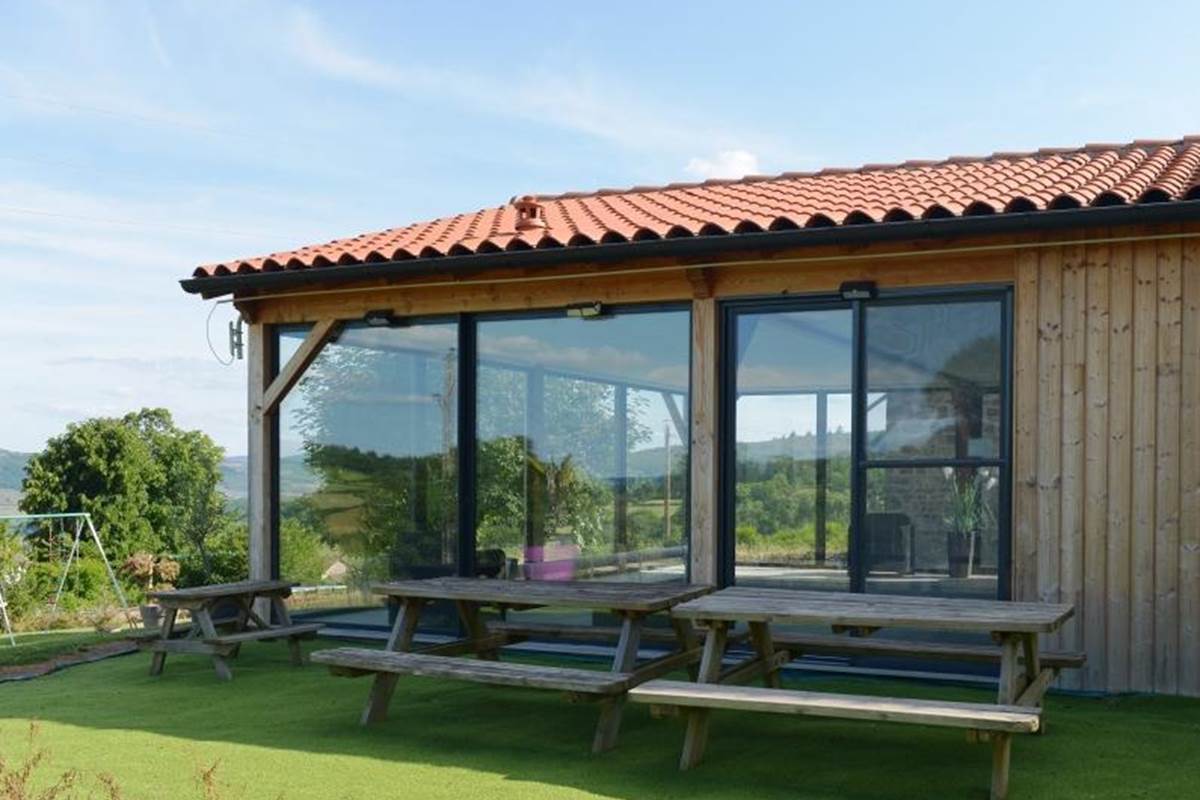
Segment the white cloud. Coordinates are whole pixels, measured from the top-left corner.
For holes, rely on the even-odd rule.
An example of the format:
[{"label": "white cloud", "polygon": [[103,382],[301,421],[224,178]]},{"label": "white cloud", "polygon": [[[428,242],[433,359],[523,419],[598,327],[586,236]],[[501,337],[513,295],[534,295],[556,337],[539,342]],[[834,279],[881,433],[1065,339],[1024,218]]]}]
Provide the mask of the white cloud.
[{"label": "white cloud", "polygon": [[701,179],[718,178],[738,178],[760,172],[758,157],[753,153],[740,149],[720,151],[710,158],[698,157],[691,158],[685,167],[686,172]]},{"label": "white cloud", "polygon": [[634,151],[671,152],[706,149],[725,142],[759,138],[750,133],[728,131],[718,124],[679,113],[665,114],[662,105],[641,97],[631,89],[569,64],[510,73],[504,78],[452,69],[395,65],[363,55],[340,43],[336,35],[314,14],[305,10],[295,10],[287,31],[287,42],[294,57],[306,67],[325,76],[384,91],[450,102],[467,109],[547,125],[592,136]]}]

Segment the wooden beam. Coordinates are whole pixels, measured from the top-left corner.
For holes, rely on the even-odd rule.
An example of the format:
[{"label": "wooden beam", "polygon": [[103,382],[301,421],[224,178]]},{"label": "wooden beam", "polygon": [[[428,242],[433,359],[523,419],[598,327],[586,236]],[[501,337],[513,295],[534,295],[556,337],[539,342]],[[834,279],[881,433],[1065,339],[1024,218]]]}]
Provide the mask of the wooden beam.
[{"label": "wooden beam", "polygon": [[1181,271],[1182,308],[1181,313],[1181,360],[1180,450],[1179,599],[1179,644],[1180,648],[1179,693],[1192,696],[1200,696],[1200,242],[1192,240],[1183,244]]},{"label": "wooden beam", "polygon": [[1132,434],[1131,625],[1128,645],[1130,656],[1130,690],[1146,692],[1154,691],[1154,667],[1155,603],[1154,582],[1156,441],[1157,337],[1158,329],[1157,245],[1153,242],[1134,245],[1133,328]]},{"label": "wooden beam", "polygon": [[335,338],[341,329],[341,322],[333,319],[322,319],[315,323],[298,349],[281,369],[264,392],[263,401],[263,413],[274,413],[282,400],[290,390],[300,379],[328,342]]},{"label": "wooden beam", "polygon": [[[1059,597],[1061,602],[1069,603],[1083,612],[1085,432],[1086,310],[1086,271],[1082,246],[1071,246],[1063,249],[1061,326],[1062,331],[1060,453],[1060,510]],[[1060,649],[1078,650],[1082,648],[1081,613],[1063,624],[1058,639]],[[1063,679],[1072,688],[1079,688],[1080,675],[1073,671]]]},{"label": "wooden beam", "polygon": [[715,272],[711,267],[700,268],[688,269],[686,273],[687,278],[692,287],[694,299],[706,299],[714,296]]},{"label": "wooden beam", "polygon": [[1130,243],[1112,246],[1109,296],[1111,333],[1109,346],[1108,477],[1107,506],[1106,642],[1105,657],[1107,676],[1106,690],[1113,692],[1124,692],[1130,689],[1131,558],[1133,355],[1133,247]]},{"label": "wooden beam", "polygon": [[1178,689],[1179,643],[1180,477],[1180,433],[1182,326],[1181,243],[1177,241],[1161,241],[1157,249],[1157,292],[1158,306],[1156,336],[1157,347],[1155,456],[1156,464],[1154,479],[1155,502],[1154,567],[1154,690],[1166,694],[1176,694]]},{"label": "wooden beam", "polygon": [[275,346],[269,327],[261,323],[250,323],[247,334],[248,382],[248,503],[247,512],[249,532],[248,555],[250,580],[268,580],[272,578],[274,555],[272,551],[273,498],[272,494],[273,476],[276,466],[275,439],[273,432],[275,414],[264,410],[264,395],[273,366]]},{"label": "wooden beam", "polygon": [[1038,595],[1038,434],[1039,282],[1039,260],[1037,251],[1027,250],[1016,254],[1014,345],[1015,349],[1014,410],[1014,454],[1015,476],[1013,480],[1014,516],[1012,543],[1012,597],[1020,601],[1035,601]]},{"label": "wooden beam", "polygon": [[718,507],[718,433],[717,429],[719,389],[718,307],[714,297],[692,301],[692,380],[690,424],[691,432],[690,551],[691,583],[716,585],[718,577],[717,559],[719,530]]},{"label": "wooden beam", "polygon": [[1084,542],[1082,576],[1084,582],[1081,612],[1082,644],[1088,655],[1085,677],[1087,687],[1094,689],[1107,685],[1105,657],[1106,628],[1107,524],[1108,520],[1109,366],[1110,303],[1109,282],[1111,267],[1109,245],[1097,245],[1088,248],[1086,259],[1087,302],[1085,416],[1085,463]]}]

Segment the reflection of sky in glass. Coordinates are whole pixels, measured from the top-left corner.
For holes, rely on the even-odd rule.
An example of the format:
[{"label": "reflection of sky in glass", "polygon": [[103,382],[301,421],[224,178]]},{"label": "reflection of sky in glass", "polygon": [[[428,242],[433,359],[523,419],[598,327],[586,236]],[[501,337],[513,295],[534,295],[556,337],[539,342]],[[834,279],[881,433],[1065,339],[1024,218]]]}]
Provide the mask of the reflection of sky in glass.
[{"label": "reflection of sky in glass", "polygon": [[[557,317],[504,320],[481,320],[478,326],[478,350],[480,354],[480,402],[485,404],[489,370],[496,376],[491,382],[500,382],[502,372],[524,375],[531,367],[543,370],[547,379],[570,379],[594,382],[607,387],[620,383],[630,386],[630,417],[652,433],[646,441],[634,443],[629,452],[663,447],[669,425],[672,446],[679,447],[682,439],[661,393],[671,394],[682,416],[686,419],[689,374],[690,312],[678,311],[624,314],[596,319]],[[481,436],[524,435],[523,426],[513,420],[497,429],[495,415],[481,415],[481,421],[496,429],[481,432]]]},{"label": "reflection of sky in glass", "polygon": [[618,382],[677,392],[687,392],[689,355],[689,311],[667,311],[587,319],[560,317],[506,320],[484,320],[479,323],[477,348],[482,362],[518,368],[536,366],[547,371],[608,382]]},{"label": "reflection of sky in glass", "polygon": [[905,305],[870,307],[866,310],[867,365],[869,390],[882,390],[911,387],[927,388],[947,386],[949,378],[995,388],[1000,382],[999,340],[1001,329],[1001,309],[998,301],[991,300],[986,302]]},{"label": "reflection of sky in glass", "polygon": [[[443,426],[452,428],[455,420],[446,421],[437,400],[443,388],[446,357],[457,349],[457,326],[453,322],[405,327],[384,327],[348,326],[318,357],[305,375],[318,374],[323,366],[340,359],[369,356],[372,373],[348,372],[344,391],[336,387],[326,392],[324,418],[329,428],[327,444],[335,444],[370,452],[398,456],[425,455],[443,450]],[[283,458],[301,453],[305,442],[301,429],[301,419],[310,406],[303,381],[281,403],[280,448]],[[281,331],[278,351],[281,365],[296,351],[308,330],[291,326]]]},{"label": "reflection of sky in glass", "polygon": [[852,318],[848,309],[835,309],[740,315],[738,319],[737,339],[738,359],[737,378],[739,395],[757,393],[811,391],[822,389],[830,391],[849,391],[851,382]]}]

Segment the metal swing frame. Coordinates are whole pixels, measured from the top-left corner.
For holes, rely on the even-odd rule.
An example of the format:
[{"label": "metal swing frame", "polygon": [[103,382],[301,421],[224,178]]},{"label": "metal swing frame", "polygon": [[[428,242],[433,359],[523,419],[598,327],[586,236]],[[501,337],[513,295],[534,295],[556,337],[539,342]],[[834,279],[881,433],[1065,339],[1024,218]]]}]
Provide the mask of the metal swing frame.
[{"label": "metal swing frame", "polygon": [[[89,513],[83,512],[56,513],[21,515],[0,515],[0,522],[26,522],[44,520],[74,520],[75,526],[71,547],[51,606],[52,610],[57,610],[72,565],[79,556],[85,530],[92,542],[96,545],[120,605],[131,625],[134,621],[130,618],[128,603],[103,546],[101,539]],[[2,587],[0,585],[0,618],[12,647],[16,644],[7,610],[7,606]]]}]

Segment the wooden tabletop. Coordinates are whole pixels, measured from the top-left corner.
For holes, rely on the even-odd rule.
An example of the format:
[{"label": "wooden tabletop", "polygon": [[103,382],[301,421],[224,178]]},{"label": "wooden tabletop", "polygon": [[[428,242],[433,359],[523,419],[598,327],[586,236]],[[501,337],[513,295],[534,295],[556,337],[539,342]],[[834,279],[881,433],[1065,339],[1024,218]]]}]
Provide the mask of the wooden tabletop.
[{"label": "wooden tabletop", "polygon": [[1071,605],[963,599],[860,594],[743,587],[730,587],[673,607],[672,615],[689,619],[831,625],[854,627],[895,627],[1011,633],[1047,633],[1057,629],[1075,613]]},{"label": "wooden tabletop", "polygon": [[462,600],[491,605],[559,606],[582,608],[613,609],[650,613],[664,610],[711,591],[711,587],[670,582],[648,583],[636,582],[580,581],[538,581],[450,577],[373,584],[372,592],[398,598],[408,597],[447,600]]},{"label": "wooden tabletop", "polygon": [[237,582],[199,586],[189,588],[147,592],[147,596],[161,602],[179,602],[196,601],[251,594],[259,594],[263,595],[284,593],[288,595],[295,584],[289,581],[277,580],[249,580]]}]

